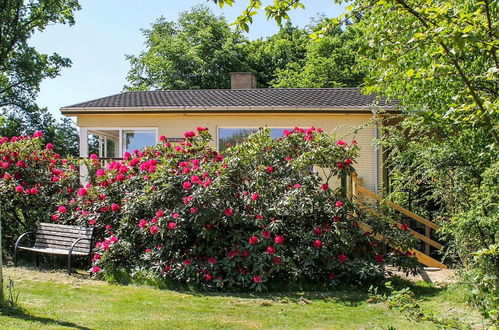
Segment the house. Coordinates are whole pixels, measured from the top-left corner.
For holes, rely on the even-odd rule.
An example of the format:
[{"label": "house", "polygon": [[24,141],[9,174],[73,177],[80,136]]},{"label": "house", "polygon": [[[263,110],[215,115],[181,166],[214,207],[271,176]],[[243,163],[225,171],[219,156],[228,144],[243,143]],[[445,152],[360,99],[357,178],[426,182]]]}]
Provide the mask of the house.
[{"label": "house", "polygon": [[185,131],[192,130],[197,126],[206,126],[214,137],[213,146],[219,150],[223,149],[228,141],[233,141],[258,128],[266,126],[271,128],[273,136],[281,136],[283,130],[297,126],[302,127],[318,126],[328,132],[336,132],[340,138],[348,141],[355,139],[362,150],[355,166],[363,185],[374,192],[380,190],[384,176],[382,167],[383,155],[373,142],[378,133],[377,127],[371,123],[374,111],[381,109],[389,113],[397,113],[396,102],[377,102],[376,95],[363,95],[358,88],[265,89],[256,88],[256,79],[252,73],[231,73],[231,89],[143,91],[122,93],[72,105],[60,109],[65,116],[76,117],[80,133],[80,156],[88,157],[90,147],[103,158],[119,158],[126,152],[156,144],[161,134],[170,139],[180,139]]}]

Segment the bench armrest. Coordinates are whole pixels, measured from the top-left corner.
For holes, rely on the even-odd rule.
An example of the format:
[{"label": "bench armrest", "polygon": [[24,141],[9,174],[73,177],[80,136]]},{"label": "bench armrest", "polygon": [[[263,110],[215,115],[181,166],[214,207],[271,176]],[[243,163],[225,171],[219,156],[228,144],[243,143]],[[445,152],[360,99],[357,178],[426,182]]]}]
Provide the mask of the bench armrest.
[{"label": "bench armrest", "polygon": [[26,236],[30,234],[35,234],[36,232],[36,230],[30,230],[32,231],[28,231],[20,235],[18,239],[16,241],[15,245],[15,249],[16,251],[19,245],[21,240]]},{"label": "bench armrest", "polygon": [[[73,250],[77,243],[83,240],[86,240],[91,241],[91,238],[83,237],[79,237],[81,238],[76,239],[72,244],[69,250],[69,255],[71,255]],[[90,254],[90,251],[89,252]]]}]

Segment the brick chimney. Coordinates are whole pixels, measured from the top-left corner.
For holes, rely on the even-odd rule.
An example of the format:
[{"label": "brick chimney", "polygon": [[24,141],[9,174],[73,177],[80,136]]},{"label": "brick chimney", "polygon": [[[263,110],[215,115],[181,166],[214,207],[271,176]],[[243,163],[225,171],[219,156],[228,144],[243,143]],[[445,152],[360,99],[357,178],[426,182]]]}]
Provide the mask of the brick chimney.
[{"label": "brick chimney", "polygon": [[231,89],[256,89],[257,87],[257,82],[256,77],[253,73],[247,72],[232,72],[234,73],[230,73],[231,77]]}]

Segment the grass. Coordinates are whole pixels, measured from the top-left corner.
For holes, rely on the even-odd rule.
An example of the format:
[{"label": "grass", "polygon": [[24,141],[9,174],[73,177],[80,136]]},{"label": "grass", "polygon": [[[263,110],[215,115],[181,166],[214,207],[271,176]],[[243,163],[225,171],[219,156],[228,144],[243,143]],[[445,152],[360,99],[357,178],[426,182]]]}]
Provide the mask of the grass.
[{"label": "grass", "polygon": [[[36,328],[61,329],[65,328],[84,329],[151,329],[174,328],[305,328],[350,329],[388,329],[392,327],[399,329],[435,329],[434,325],[426,322],[417,324],[404,318],[400,312],[388,309],[384,303],[368,303],[367,290],[341,289],[329,292],[307,292],[251,294],[194,293],[165,290],[142,286],[122,286],[66,275],[62,273],[30,270],[22,268],[5,268],[5,279],[12,278],[20,295],[21,310],[4,309],[0,317],[0,329]],[[420,304],[444,315],[459,318],[470,324],[480,325],[481,320],[478,314],[465,305],[462,288],[455,286],[438,289],[423,282],[412,284],[398,281],[398,285],[411,285],[418,298]]]}]

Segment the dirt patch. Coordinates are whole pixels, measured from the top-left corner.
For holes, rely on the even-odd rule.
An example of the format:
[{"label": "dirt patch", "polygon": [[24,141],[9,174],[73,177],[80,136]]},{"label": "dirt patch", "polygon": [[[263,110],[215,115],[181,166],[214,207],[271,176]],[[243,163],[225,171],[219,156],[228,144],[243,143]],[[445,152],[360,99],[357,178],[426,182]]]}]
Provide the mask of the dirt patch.
[{"label": "dirt patch", "polygon": [[33,281],[52,282],[70,285],[73,287],[79,287],[86,284],[97,285],[107,283],[105,282],[91,279],[88,274],[80,272],[75,272],[74,274],[70,275],[61,270],[41,270],[22,267],[4,267],[3,270],[4,276],[4,280],[12,279],[15,281],[24,281],[26,280]]},{"label": "dirt patch", "polygon": [[422,274],[417,276],[407,275],[395,269],[389,269],[393,274],[402,278],[415,282],[421,281],[422,280],[426,282],[432,283],[437,286],[444,286],[449,284],[453,284],[458,282],[456,271],[452,269],[427,268],[426,268],[425,267]]}]

